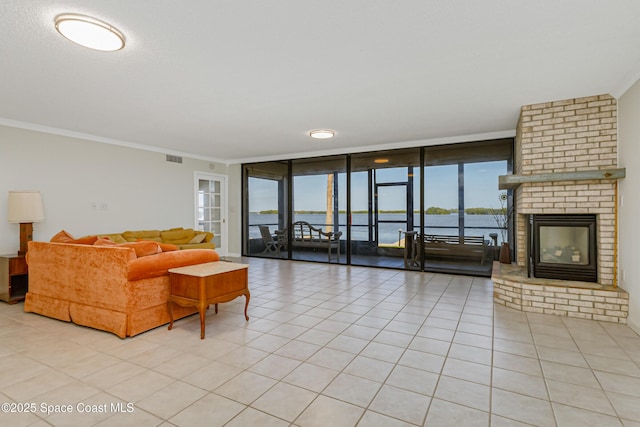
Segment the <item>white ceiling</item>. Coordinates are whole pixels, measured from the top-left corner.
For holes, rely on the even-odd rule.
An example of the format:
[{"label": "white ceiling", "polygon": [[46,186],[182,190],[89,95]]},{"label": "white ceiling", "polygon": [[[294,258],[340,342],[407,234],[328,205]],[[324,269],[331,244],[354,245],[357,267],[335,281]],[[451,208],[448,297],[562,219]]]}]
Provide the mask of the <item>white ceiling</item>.
[{"label": "white ceiling", "polygon": [[[513,135],[520,105],[607,93],[619,97],[640,75],[640,1],[634,0],[386,0],[183,0],[99,0],[89,1],[1,0],[0,5],[0,124],[27,128],[226,162],[295,157],[306,154],[355,152],[384,147],[419,145]],[[108,22],[126,34],[126,49],[112,53],[94,51],[72,44],[54,31],[54,16],[67,12],[86,14]],[[312,140],[306,133],[315,127],[336,129],[336,137],[327,141]]]}]

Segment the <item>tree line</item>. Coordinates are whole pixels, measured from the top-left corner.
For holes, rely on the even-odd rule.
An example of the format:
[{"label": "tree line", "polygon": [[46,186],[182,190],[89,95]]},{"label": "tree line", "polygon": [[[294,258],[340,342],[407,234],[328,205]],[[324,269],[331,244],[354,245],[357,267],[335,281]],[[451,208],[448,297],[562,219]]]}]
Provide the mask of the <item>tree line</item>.
[{"label": "tree line", "polygon": [[[506,208],[488,208],[478,207],[476,208],[468,208],[464,210],[465,214],[474,215],[487,215],[506,214]],[[438,207],[430,207],[426,209],[425,214],[432,215],[447,215],[460,212],[458,209],[449,209]],[[326,211],[306,210],[296,210],[294,214],[326,214]],[[379,213],[402,214],[406,213],[406,210],[380,210]],[[260,214],[279,214],[278,210],[273,209],[271,210],[263,210],[256,213]],[[369,212],[365,210],[354,210],[351,214],[366,214]],[[339,214],[345,214],[346,210],[340,210]],[[413,213],[420,213],[418,209]]]}]

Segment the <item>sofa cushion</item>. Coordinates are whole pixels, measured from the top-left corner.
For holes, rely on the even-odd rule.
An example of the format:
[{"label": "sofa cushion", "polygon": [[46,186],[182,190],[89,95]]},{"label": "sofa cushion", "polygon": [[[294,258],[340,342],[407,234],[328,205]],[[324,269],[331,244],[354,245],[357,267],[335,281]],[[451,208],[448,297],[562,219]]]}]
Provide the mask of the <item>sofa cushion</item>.
[{"label": "sofa cushion", "polygon": [[97,246],[115,246],[118,244],[117,243],[113,241],[108,237],[99,237],[95,243],[94,241],[94,245]]},{"label": "sofa cushion", "polygon": [[168,274],[168,269],[197,264],[218,261],[220,258],[216,251],[209,249],[196,249],[187,251],[174,251],[161,253],[155,256],[145,257],[136,259],[129,262],[128,271],[128,280],[132,281],[162,276]]},{"label": "sofa cushion", "polygon": [[190,244],[196,244],[204,242],[206,235],[205,233],[198,233],[187,243]]},{"label": "sofa cushion", "polygon": [[116,243],[125,243],[128,241],[120,234],[98,234],[97,237],[100,238],[107,238]]},{"label": "sofa cushion", "polygon": [[130,242],[134,242],[140,240],[162,242],[159,230],[139,230],[137,231],[126,231],[122,233],[124,239]]},{"label": "sofa cushion", "polygon": [[162,252],[162,250],[159,243],[150,241],[142,241],[134,242],[116,243],[106,238],[102,238],[97,240],[94,244],[96,246],[111,246],[126,247],[134,249],[135,253],[138,258],[158,254]]},{"label": "sofa cushion", "polygon": [[76,239],[69,233],[65,230],[62,230],[51,238],[50,242],[57,243],[85,244],[90,245],[94,244],[98,238],[97,236],[87,236],[80,238]]},{"label": "sofa cushion", "polygon": [[[167,243],[157,242],[156,243],[160,246],[161,252],[168,252],[172,251],[179,250],[179,247],[176,245]],[[138,241],[147,241],[144,239],[138,239]]]},{"label": "sofa cushion", "polygon": [[178,245],[179,249],[183,250],[196,249],[215,249],[215,245],[211,242],[202,242],[204,243],[194,244],[184,244]]},{"label": "sofa cushion", "polygon": [[188,242],[194,238],[196,233],[193,229],[183,229],[181,230],[176,230],[162,231],[161,234],[162,241],[165,243],[169,243],[177,245],[190,243]]},{"label": "sofa cushion", "polygon": [[56,234],[51,238],[50,242],[57,243],[68,243],[74,240],[74,237],[69,233],[66,230],[62,230]]},{"label": "sofa cushion", "polygon": [[176,245],[168,243],[158,243],[158,244],[163,252],[169,252],[179,250],[179,247]]},{"label": "sofa cushion", "polygon": [[156,255],[162,252],[160,245],[156,242],[148,241],[142,241],[138,242],[119,243],[118,246],[125,247],[130,247],[134,249],[138,258],[152,255]]},{"label": "sofa cushion", "polygon": [[95,236],[85,236],[74,240],[72,243],[77,244],[82,244],[91,245],[97,241],[97,236],[93,235]]}]

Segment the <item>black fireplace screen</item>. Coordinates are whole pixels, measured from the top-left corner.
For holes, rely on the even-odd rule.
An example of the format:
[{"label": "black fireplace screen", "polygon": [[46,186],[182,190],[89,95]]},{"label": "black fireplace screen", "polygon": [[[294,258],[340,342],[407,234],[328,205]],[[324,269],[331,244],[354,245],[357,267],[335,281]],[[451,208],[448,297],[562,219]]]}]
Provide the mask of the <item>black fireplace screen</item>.
[{"label": "black fireplace screen", "polygon": [[531,219],[530,242],[530,258],[531,272],[534,277],[543,278],[597,282],[596,237],[596,215],[532,215]]}]

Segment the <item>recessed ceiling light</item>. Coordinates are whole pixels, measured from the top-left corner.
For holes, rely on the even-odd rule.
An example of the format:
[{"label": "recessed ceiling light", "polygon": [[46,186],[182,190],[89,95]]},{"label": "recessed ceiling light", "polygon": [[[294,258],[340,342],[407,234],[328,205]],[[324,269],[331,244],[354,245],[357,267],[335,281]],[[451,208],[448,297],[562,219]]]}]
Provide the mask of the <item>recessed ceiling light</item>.
[{"label": "recessed ceiling light", "polygon": [[382,164],[390,162],[389,161],[389,159],[385,158],[374,159],[374,163],[378,164]]},{"label": "recessed ceiling light", "polygon": [[124,35],[110,24],[88,16],[73,14],[64,14],[56,17],[55,22],[55,27],[60,34],[74,43],[93,49],[103,51],[116,51],[122,49],[125,44],[125,40]]},{"label": "recessed ceiling light", "polygon": [[313,130],[309,132],[309,134],[312,138],[319,139],[326,139],[331,138],[335,135],[335,131],[327,129],[323,130]]}]

